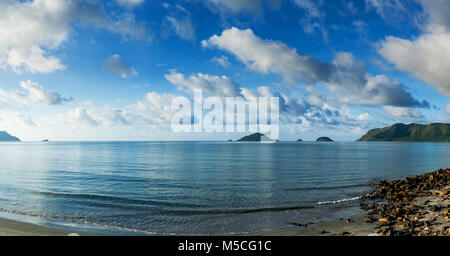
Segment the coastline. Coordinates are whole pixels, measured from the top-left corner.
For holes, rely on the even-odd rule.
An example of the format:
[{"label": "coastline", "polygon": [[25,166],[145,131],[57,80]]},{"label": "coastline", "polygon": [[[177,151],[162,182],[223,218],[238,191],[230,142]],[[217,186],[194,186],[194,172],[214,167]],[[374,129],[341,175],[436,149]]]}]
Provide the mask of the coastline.
[{"label": "coastline", "polygon": [[351,216],[347,219],[339,221],[331,221],[315,223],[296,224],[304,227],[297,230],[290,230],[266,232],[259,235],[266,236],[382,236],[450,236],[450,228],[449,212],[450,204],[450,169],[447,168],[394,181],[382,181],[378,183],[369,185],[375,188],[375,191],[362,198],[364,202],[359,206],[368,213],[361,215]]},{"label": "coastline", "polygon": [[[450,205],[450,169],[447,168],[394,181],[383,181],[368,185],[374,187],[374,192],[362,197],[360,207],[367,213],[352,216],[336,221],[321,221],[315,218],[308,223],[291,223],[295,228],[287,230],[278,230],[265,232],[257,235],[264,236],[446,236],[450,235],[449,209]],[[68,230],[57,229],[0,217],[0,236],[48,236],[93,235],[86,233],[75,233]]]}]

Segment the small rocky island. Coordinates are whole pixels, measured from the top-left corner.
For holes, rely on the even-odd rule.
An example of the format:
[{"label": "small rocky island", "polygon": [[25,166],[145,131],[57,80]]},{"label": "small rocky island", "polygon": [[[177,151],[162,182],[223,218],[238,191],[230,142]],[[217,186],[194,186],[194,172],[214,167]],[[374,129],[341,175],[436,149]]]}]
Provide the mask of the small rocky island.
[{"label": "small rocky island", "polygon": [[303,142],[303,140],[301,139],[299,139],[295,142]]},{"label": "small rocky island", "polygon": [[393,141],[416,142],[450,142],[450,124],[444,123],[435,123],[427,125],[417,124],[412,123],[412,124],[407,125],[400,123],[388,127],[373,129],[369,131],[357,141]]},{"label": "small rocky island", "polygon": [[241,142],[275,142],[278,140],[274,140],[267,136],[263,134],[259,133],[256,133],[249,135],[242,138],[236,141]]},{"label": "small rocky island", "polygon": [[328,137],[321,137],[317,139],[316,142],[335,142],[333,140]]},{"label": "small rocky island", "polygon": [[13,141],[18,142],[22,141],[20,139],[16,137],[11,135],[5,131],[0,131],[0,141]]}]

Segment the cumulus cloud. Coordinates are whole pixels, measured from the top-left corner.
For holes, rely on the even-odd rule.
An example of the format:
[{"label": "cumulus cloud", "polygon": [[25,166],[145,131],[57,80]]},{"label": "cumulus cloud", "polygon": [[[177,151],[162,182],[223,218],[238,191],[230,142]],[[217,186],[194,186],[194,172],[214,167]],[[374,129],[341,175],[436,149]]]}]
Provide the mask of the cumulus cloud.
[{"label": "cumulus cloud", "polygon": [[121,58],[120,55],[116,54],[110,57],[104,62],[103,67],[104,68],[119,75],[123,78],[126,78],[131,75],[138,75],[138,74],[135,69],[126,64]]},{"label": "cumulus cloud", "polygon": [[[358,116],[351,115],[348,110],[342,109],[339,104],[334,104],[333,100],[321,94],[316,90],[311,90],[308,96],[301,98],[292,97],[283,93],[284,89],[280,86],[260,86],[254,89],[250,89],[240,85],[231,79],[225,76],[215,76],[203,74],[198,74],[187,77],[180,73],[174,71],[166,75],[166,79],[176,86],[178,90],[187,92],[191,95],[194,89],[202,89],[205,94],[209,96],[228,97],[240,97],[245,101],[260,97],[278,97],[279,101],[279,106],[271,106],[271,109],[277,108],[280,112],[280,123],[283,125],[294,125],[301,130],[305,131],[318,128],[330,128],[339,126],[353,132],[360,131],[368,127],[372,117],[367,113],[363,113]],[[155,93],[147,94],[146,101],[138,104],[143,109],[142,113],[153,113],[146,119],[151,119],[151,117],[161,115],[161,113],[170,113],[168,103],[173,99],[174,95],[162,95]],[[170,120],[170,115],[158,118],[158,120]]]},{"label": "cumulus cloud", "polygon": [[98,126],[98,122],[94,120],[86,109],[82,108],[77,108],[73,110],[71,110],[69,111],[68,116],[70,119],[77,123],[86,124],[92,126]]},{"label": "cumulus cloud", "polygon": [[214,76],[200,73],[187,77],[182,74],[175,71],[173,71],[170,73],[165,75],[165,77],[168,81],[177,86],[178,90],[187,92],[192,93],[196,89],[201,89],[205,93],[212,96],[229,97],[234,97],[240,95],[240,86],[234,81],[226,76]]},{"label": "cumulus cloud", "polygon": [[419,37],[412,39],[404,39],[392,36],[387,37],[381,41],[378,51],[383,57],[399,69],[412,73],[416,77],[435,87],[438,91],[450,97],[450,75],[448,71],[450,68],[450,19],[448,13],[450,9],[450,2],[445,0],[427,1],[419,0],[423,7],[427,20],[425,26],[423,27],[424,31]]},{"label": "cumulus cloud", "polygon": [[35,82],[29,81],[23,81],[19,83],[21,87],[26,90],[26,92],[20,91],[16,91],[7,93],[8,96],[16,101],[20,102],[24,104],[51,105],[58,105],[73,99],[70,97],[63,97],[58,93],[53,91],[49,91],[43,88],[42,86]]},{"label": "cumulus cloud", "polygon": [[297,80],[302,79],[306,79],[311,81],[324,80],[328,77],[331,71],[329,65],[325,64],[310,56],[304,54],[298,53],[296,49],[291,48],[281,42],[268,40],[264,40],[256,36],[251,29],[241,30],[232,26],[232,28],[224,30],[220,36],[214,35],[207,40],[202,41],[202,47],[216,47],[233,54],[250,69],[256,71],[266,74],[269,73],[274,73],[282,75],[285,80],[292,83]]},{"label": "cumulus cloud", "polygon": [[231,64],[229,60],[226,56],[223,55],[219,57],[215,57],[211,59],[211,61],[216,63],[225,68],[228,68]]},{"label": "cumulus cloud", "polygon": [[137,24],[131,14],[121,15],[112,18],[105,14],[102,6],[92,2],[64,0],[50,0],[16,1],[0,0],[0,68],[5,68],[10,67],[16,72],[20,72],[23,70],[33,73],[49,73],[67,68],[58,57],[51,55],[52,51],[60,47],[62,43],[68,39],[70,32],[70,26],[72,22],[77,21],[83,24],[90,24],[97,28],[106,29],[112,32],[128,36],[144,38],[147,33],[145,28]]},{"label": "cumulus cloud", "polygon": [[385,106],[383,109],[389,114],[397,119],[409,122],[420,121],[424,119],[424,117],[421,112],[416,109],[400,107]]},{"label": "cumulus cloud", "polygon": [[323,84],[339,97],[340,102],[353,105],[387,105],[409,107],[429,107],[428,102],[415,99],[406,89],[404,85],[399,82],[391,80],[382,75],[376,76],[369,75],[364,63],[356,60],[352,53],[337,53],[332,63],[324,63],[311,56],[299,53],[294,49],[280,42],[269,40],[264,40],[258,37],[250,29],[242,30],[234,27],[223,31],[221,36],[215,35],[201,42],[203,47],[215,47],[233,54],[250,69],[264,74],[273,73],[280,75],[287,81],[291,83],[302,82],[314,84],[319,83]]},{"label": "cumulus cloud", "polygon": [[450,5],[449,1],[445,0],[435,0],[431,1],[427,0],[418,0],[424,10],[424,14],[428,20],[429,21],[427,21],[429,25],[436,25],[443,26],[449,28],[450,26],[450,16],[448,15],[450,11]]},{"label": "cumulus cloud", "polygon": [[429,103],[425,101],[421,102],[417,100],[408,92],[403,84],[395,80],[391,80],[384,75],[372,76],[368,75],[364,62],[356,60],[354,56],[350,53],[338,53],[333,61],[334,71],[330,77],[329,82],[326,82],[328,88],[338,96],[340,101],[350,105],[384,105],[410,107],[420,107],[429,108]]},{"label": "cumulus cloud", "polygon": [[133,8],[138,6],[142,4],[145,0],[116,0],[116,2],[120,5],[124,6],[128,8]]},{"label": "cumulus cloud", "polygon": [[176,111],[171,108],[171,104],[174,98],[178,97],[179,95],[170,94],[166,93],[160,94],[156,92],[150,92],[145,95],[144,100],[139,101],[131,107],[135,122],[138,123],[148,125],[157,125],[170,124],[171,120]]},{"label": "cumulus cloud", "polygon": [[12,125],[12,126],[19,125],[23,127],[33,127],[37,126],[35,122],[28,116],[26,116],[23,114],[19,112],[11,112],[13,113],[8,113],[1,115],[0,116],[0,122],[1,120],[3,124],[4,123]]},{"label": "cumulus cloud", "polygon": [[418,38],[414,40],[408,40],[390,36],[381,42],[381,46],[378,51],[385,59],[394,64],[398,69],[410,72],[415,76],[431,85],[435,86],[440,91],[450,97],[450,66],[450,32],[441,26],[423,34]]},{"label": "cumulus cloud", "polygon": [[70,123],[82,124],[94,127],[101,126],[105,127],[120,126],[127,126],[131,124],[128,119],[131,119],[124,110],[111,107],[112,106],[106,105],[99,107],[93,105],[86,107],[79,107],[69,111],[66,117]]}]

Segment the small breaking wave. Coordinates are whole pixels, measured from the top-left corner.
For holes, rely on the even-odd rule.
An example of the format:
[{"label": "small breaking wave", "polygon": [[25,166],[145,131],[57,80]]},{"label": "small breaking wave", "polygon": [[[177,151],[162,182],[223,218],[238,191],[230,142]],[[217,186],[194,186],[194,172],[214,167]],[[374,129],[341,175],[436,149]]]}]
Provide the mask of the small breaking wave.
[{"label": "small breaking wave", "polygon": [[[40,218],[54,220],[59,220],[67,222],[74,223],[89,225],[97,227],[104,229],[114,230],[137,233],[141,233],[149,235],[154,235],[158,233],[137,229],[114,225],[105,224],[87,220],[82,218],[77,217],[63,216],[43,214],[29,212],[25,212],[0,208],[0,212],[2,212],[10,214],[23,216]],[[169,235],[175,235],[173,234],[166,234]]]},{"label": "small breaking wave", "polygon": [[342,199],[337,200],[323,201],[318,202],[317,205],[331,204],[335,204],[345,202],[354,201],[358,200],[362,198],[362,196],[357,196],[359,197],[355,197]]}]

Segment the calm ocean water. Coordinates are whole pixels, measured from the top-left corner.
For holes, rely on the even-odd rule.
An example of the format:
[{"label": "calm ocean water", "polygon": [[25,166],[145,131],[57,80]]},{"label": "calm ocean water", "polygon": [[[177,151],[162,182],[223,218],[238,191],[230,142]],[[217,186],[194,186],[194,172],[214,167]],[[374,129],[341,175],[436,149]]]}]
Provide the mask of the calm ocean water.
[{"label": "calm ocean water", "polygon": [[12,218],[23,219],[45,225],[67,225],[75,229],[91,229],[112,234],[123,232],[139,234],[251,234],[272,230],[290,228],[288,222],[307,222],[314,216],[324,220],[337,218],[342,214],[350,214],[344,210],[359,203],[357,198],[371,190],[365,185],[376,180],[398,178],[450,166],[450,143],[376,143],[354,142],[322,143],[276,143],[272,144],[213,142],[51,142],[47,143],[0,143],[0,212]]}]

